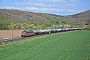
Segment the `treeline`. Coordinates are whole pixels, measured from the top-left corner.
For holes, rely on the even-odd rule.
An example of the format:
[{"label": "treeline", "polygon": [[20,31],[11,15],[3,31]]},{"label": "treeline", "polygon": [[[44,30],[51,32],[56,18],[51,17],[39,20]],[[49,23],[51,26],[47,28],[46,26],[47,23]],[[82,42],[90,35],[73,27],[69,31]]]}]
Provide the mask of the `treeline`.
[{"label": "treeline", "polygon": [[[8,20],[0,20],[0,30],[8,30],[15,29],[13,30],[19,29],[23,30],[21,29],[25,30],[30,29],[46,29],[48,27],[53,27],[51,26],[56,27],[59,23],[59,21],[52,21],[52,22],[51,24],[48,20],[48,22],[44,22],[40,23],[36,22],[24,23],[19,23],[21,22],[15,23]],[[58,22],[58,23],[57,24],[57,22]]]},{"label": "treeline", "polygon": [[[65,27],[73,28],[79,26],[76,24],[77,25],[73,25],[76,23],[72,22],[71,22],[67,20],[60,20],[56,19],[56,20],[48,17],[49,21],[48,22],[44,22],[38,23],[40,22],[35,22],[31,21],[30,23],[21,23],[19,22],[15,23],[5,19],[0,20],[0,30],[13,30],[11,29],[16,30],[29,30],[27,29],[31,30],[44,29],[46,29],[50,27],[51,29],[51,27],[54,28],[67,28]],[[81,25],[82,28],[85,24],[84,23],[82,23],[78,25]],[[68,26],[65,25],[68,24]]]}]

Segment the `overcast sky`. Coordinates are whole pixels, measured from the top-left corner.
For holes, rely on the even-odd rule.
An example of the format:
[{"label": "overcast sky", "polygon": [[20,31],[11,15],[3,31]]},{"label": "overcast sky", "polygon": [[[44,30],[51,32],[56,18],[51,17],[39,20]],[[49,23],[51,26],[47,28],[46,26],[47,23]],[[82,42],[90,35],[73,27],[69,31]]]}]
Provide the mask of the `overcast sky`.
[{"label": "overcast sky", "polygon": [[70,15],[74,14],[88,10],[90,10],[90,0],[0,0],[0,9],[5,9],[3,8],[8,9],[14,9],[26,11],[35,12],[47,13],[61,15]]}]

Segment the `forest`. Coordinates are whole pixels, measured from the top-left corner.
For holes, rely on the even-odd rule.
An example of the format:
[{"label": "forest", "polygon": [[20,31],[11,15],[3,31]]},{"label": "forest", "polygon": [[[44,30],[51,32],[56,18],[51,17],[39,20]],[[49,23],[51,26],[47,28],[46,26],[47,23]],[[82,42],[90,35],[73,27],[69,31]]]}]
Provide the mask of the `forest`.
[{"label": "forest", "polygon": [[[71,22],[63,20],[61,21],[57,20],[53,20],[53,18],[51,21],[38,23],[39,22],[32,22],[32,21],[28,23],[24,23],[23,21],[23,23],[19,22],[15,23],[16,22],[12,22],[6,19],[1,19],[0,22],[0,30],[13,30],[11,29],[16,30],[24,30],[31,29],[29,30],[36,29],[47,29],[49,27],[58,28],[62,28],[67,27],[69,26],[64,26],[65,24],[69,24]],[[72,27],[74,27],[73,25]],[[63,26],[60,26],[61,25]]]},{"label": "forest", "polygon": [[[70,21],[61,20],[63,21],[53,20],[49,22],[44,22],[40,23],[36,22],[24,23],[17,22],[17,23],[12,22],[8,20],[3,19],[1,20],[0,21],[0,30],[13,30],[11,29],[16,30],[29,30],[27,29],[32,30],[43,29],[52,28],[50,27],[55,28],[73,28],[78,27],[83,28],[85,26],[85,22],[81,22],[79,25],[75,25],[75,24],[68,22]],[[89,25],[85,27],[85,29],[90,30],[90,25]],[[67,25],[68,23],[68,27]]]}]

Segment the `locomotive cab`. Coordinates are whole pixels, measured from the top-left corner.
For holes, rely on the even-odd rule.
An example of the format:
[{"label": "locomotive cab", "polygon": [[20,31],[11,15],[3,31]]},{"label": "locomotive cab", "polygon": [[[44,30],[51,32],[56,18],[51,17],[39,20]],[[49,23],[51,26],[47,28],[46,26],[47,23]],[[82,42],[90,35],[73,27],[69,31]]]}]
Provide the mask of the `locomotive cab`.
[{"label": "locomotive cab", "polygon": [[31,30],[24,30],[26,31],[22,31],[21,36],[22,37],[26,37],[34,35],[34,32]]},{"label": "locomotive cab", "polygon": [[25,31],[22,31],[21,36],[22,37],[23,37],[27,36]]}]

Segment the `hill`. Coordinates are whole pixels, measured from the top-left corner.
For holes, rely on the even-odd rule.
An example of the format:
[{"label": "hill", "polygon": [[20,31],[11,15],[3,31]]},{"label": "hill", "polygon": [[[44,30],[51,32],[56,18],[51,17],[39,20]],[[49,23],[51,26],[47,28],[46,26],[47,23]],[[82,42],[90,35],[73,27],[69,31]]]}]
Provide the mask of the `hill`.
[{"label": "hill", "polygon": [[43,22],[41,21],[45,22],[43,21],[49,21],[47,19],[43,17],[31,12],[27,12],[18,10],[12,10],[0,9],[0,19],[5,18],[3,19],[7,19],[13,22],[24,22],[29,23],[30,21],[39,22]]},{"label": "hill", "polygon": [[89,11],[85,11],[77,14],[67,16],[66,18],[70,20],[71,21],[82,22],[82,21],[88,23],[86,24],[90,24],[90,10],[87,10]]},{"label": "hill", "polygon": [[0,19],[4,18],[9,20],[13,22],[24,22],[28,23],[33,22],[40,22],[38,23],[43,22],[47,22],[53,20],[51,19],[56,20],[56,19],[59,20],[67,20],[75,22],[79,22],[83,21],[89,24],[90,24],[90,10],[82,12],[77,14],[65,16],[58,15],[52,14],[39,13],[31,12],[24,11],[16,10],[12,10],[0,9]]},{"label": "hill", "polygon": [[85,27],[85,24],[89,25],[90,23],[90,10],[76,14],[72,15],[64,16],[52,14],[41,13],[31,12],[16,10],[10,10],[4,9],[0,9],[0,30],[5,30],[12,29],[12,24],[14,27],[14,29],[46,29],[47,27],[62,28],[67,27],[64,25],[69,24],[68,27]]},{"label": "hill", "polygon": [[85,23],[90,24],[90,10],[88,10],[86,11],[72,15],[62,16],[61,15],[49,14],[50,15],[54,17],[56,17],[60,19],[64,19],[78,23],[83,22],[87,22]]}]

